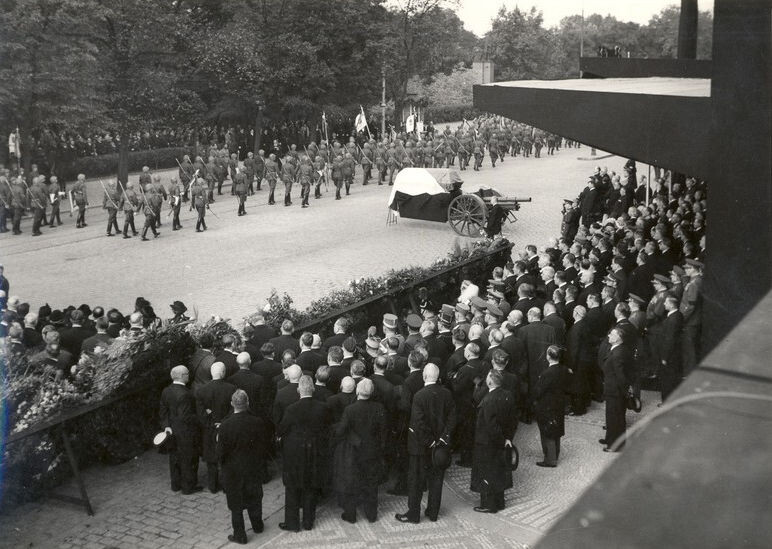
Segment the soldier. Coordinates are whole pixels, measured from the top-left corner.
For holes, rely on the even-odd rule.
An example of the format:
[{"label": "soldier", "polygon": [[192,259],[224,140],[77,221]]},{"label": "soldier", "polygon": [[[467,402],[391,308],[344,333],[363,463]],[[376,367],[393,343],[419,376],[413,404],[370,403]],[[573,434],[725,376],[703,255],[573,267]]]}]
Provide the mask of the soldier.
[{"label": "soldier", "polygon": [[222,196],[222,187],[227,176],[228,166],[228,155],[227,151],[221,151],[214,157],[214,164],[215,168],[214,171],[217,182],[217,194]]},{"label": "soldier", "polygon": [[244,174],[246,178],[248,190],[248,195],[250,196],[254,194],[253,185],[255,174],[255,167],[256,165],[254,157],[254,153],[250,151],[247,155],[247,158],[245,159],[243,164]]},{"label": "soldier", "polygon": [[179,173],[178,171],[179,180],[182,184],[182,201],[187,202],[188,198],[188,192],[192,181],[191,181],[196,169],[191,162],[189,155],[184,155],[179,167]]},{"label": "soldier", "polygon": [[467,169],[469,158],[469,142],[466,138],[462,136],[462,140],[460,140],[456,137],[458,145],[458,150],[457,154],[459,161],[459,167],[462,172]]},{"label": "soldier", "polygon": [[265,163],[265,176],[269,185],[269,196],[268,205],[274,205],[275,203],[274,195],[278,177],[278,171],[279,167],[276,161],[276,154],[271,153]]},{"label": "soldier", "polygon": [[473,147],[473,153],[475,160],[473,171],[479,171],[482,164],[482,158],[483,158],[481,145],[479,140],[475,140]]},{"label": "soldier", "polygon": [[244,173],[237,167],[232,177],[233,181],[234,194],[237,196],[239,206],[238,207],[238,216],[246,215],[245,204],[248,190],[247,179]]},{"label": "soldier", "polygon": [[49,197],[52,207],[49,227],[54,227],[54,220],[56,220],[58,226],[62,225],[60,214],[60,207],[61,199],[64,195],[64,192],[60,190],[60,188],[57,176],[53,175],[50,178],[50,183],[48,191]]},{"label": "soldier", "polygon": [[152,184],[152,175],[148,166],[142,166],[142,172],[139,177],[139,184],[144,190],[148,185]]},{"label": "soldier", "polygon": [[205,220],[206,209],[209,203],[207,185],[203,178],[198,178],[191,188],[191,210],[195,207],[197,214],[196,232],[201,232],[206,230],[207,228]]},{"label": "soldier", "polygon": [[210,155],[207,163],[203,172],[205,175],[207,186],[207,198],[208,202],[214,202],[214,189],[218,176],[218,168],[215,162],[215,157]]},{"label": "soldier", "polygon": [[128,228],[131,227],[133,236],[137,236],[138,233],[135,227],[134,220],[134,212],[139,210],[139,199],[136,192],[133,189],[133,183],[129,182],[123,192],[119,204],[120,207],[124,213],[124,219],[123,238],[126,239],[131,238],[128,234]]},{"label": "soldier", "polygon": [[237,153],[232,153],[228,162],[228,167],[230,178],[232,182],[231,189],[231,195],[235,195],[235,177],[237,173],[239,163]]},{"label": "soldier", "polygon": [[32,236],[39,236],[43,233],[40,230],[41,225],[45,219],[45,209],[48,199],[45,189],[41,180],[42,176],[36,176],[33,182],[32,187],[27,190],[30,196],[29,203],[33,212],[33,217]]},{"label": "soldier", "polygon": [[434,150],[433,141],[429,140],[424,143],[423,150],[423,168],[432,168]]},{"label": "soldier", "polygon": [[331,177],[336,188],[336,201],[341,199],[340,191],[342,187],[343,183],[343,158],[340,154],[333,159],[331,166]]},{"label": "soldier", "polygon": [[414,158],[414,167],[423,167],[424,163],[424,148],[423,144],[420,140],[416,145],[413,150]]},{"label": "soldier", "polygon": [[281,178],[285,187],[284,206],[288,206],[292,205],[291,196],[292,185],[293,185],[296,175],[296,169],[293,158],[288,152],[287,154],[281,168]]},{"label": "soldier", "polygon": [[440,138],[440,142],[438,144],[433,150],[433,163],[434,167],[438,168],[442,168],[444,163],[445,155],[445,150],[446,144],[443,138]]},{"label": "soldier", "polygon": [[13,211],[11,207],[12,196],[10,184],[7,177],[7,170],[0,170],[0,233],[8,232],[7,225],[7,219],[9,215],[13,217]]},{"label": "soldier", "polygon": [[160,202],[160,198],[155,192],[151,184],[146,186],[142,195],[143,201],[140,206],[144,208],[145,222],[143,228],[141,239],[142,241],[146,241],[150,240],[146,236],[149,228],[151,229],[155,238],[156,238],[160,235],[156,230],[156,216],[157,208],[156,204]]},{"label": "soldier", "polygon": [[496,161],[498,158],[499,149],[498,148],[498,139],[495,133],[493,133],[488,143],[488,147],[491,163],[495,169]]},{"label": "soldier", "polygon": [[258,191],[261,190],[262,181],[265,176],[265,152],[263,149],[259,149],[257,157],[255,157],[255,168],[256,188]]},{"label": "soldier", "polygon": [[85,216],[86,208],[88,205],[88,200],[84,174],[78,174],[76,182],[70,191],[71,200],[78,209],[78,215],[76,221],[76,228],[81,228],[86,227]]},{"label": "soldier", "polygon": [[362,185],[367,185],[371,177],[372,166],[373,166],[374,155],[369,143],[364,143],[361,157],[360,161],[362,168],[363,172],[363,176]]},{"label": "soldier", "polygon": [[392,187],[395,172],[399,172],[402,167],[402,164],[400,160],[400,157],[396,148],[396,143],[392,142],[390,147],[388,151],[386,160],[388,168],[389,176],[389,181],[388,185]]},{"label": "soldier", "polygon": [[321,198],[320,186],[325,179],[326,175],[326,166],[323,154],[317,154],[317,155],[313,162],[314,171],[315,171],[314,177],[315,181],[315,199]]},{"label": "soldier", "polygon": [[382,143],[377,145],[376,152],[376,165],[378,173],[378,184],[382,185],[385,180],[385,176],[387,171],[386,152],[385,145]]},{"label": "soldier", "polygon": [[310,193],[310,188],[314,172],[314,168],[308,156],[302,155],[301,162],[298,171],[298,176],[301,187],[302,208],[308,208],[308,201]]},{"label": "soldier", "polygon": [[450,168],[450,167],[454,165],[455,157],[458,152],[458,148],[456,144],[454,139],[449,135],[445,140],[445,159],[446,167]]},{"label": "soldier", "polygon": [[172,230],[175,231],[182,228],[179,218],[181,206],[183,201],[183,191],[176,178],[171,178],[169,185],[168,193],[169,199],[170,209],[173,214],[173,226]]},{"label": "soldier", "polygon": [[350,187],[353,182],[354,175],[355,169],[355,163],[351,153],[346,152],[344,158],[342,162],[342,170],[343,180],[345,185],[347,197],[350,193]]},{"label": "soldier", "polygon": [[153,189],[157,198],[154,204],[156,204],[156,228],[158,228],[162,225],[161,222],[161,211],[163,202],[167,201],[168,197],[167,191],[161,183],[161,179],[159,175],[153,175]]},{"label": "soldier", "polygon": [[108,219],[106,236],[110,237],[113,236],[112,228],[114,227],[116,235],[121,233],[117,221],[117,215],[119,208],[118,204],[120,201],[120,194],[115,183],[113,182],[108,182],[107,186],[105,187],[104,192],[102,208],[107,210],[108,214]]},{"label": "soldier", "polygon": [[535,140],[534,141],[535,152],[534,157],[536,158],[540,158],[540,154],[541,150],[542,149],[544,144],[541,136],[537,136]]}]

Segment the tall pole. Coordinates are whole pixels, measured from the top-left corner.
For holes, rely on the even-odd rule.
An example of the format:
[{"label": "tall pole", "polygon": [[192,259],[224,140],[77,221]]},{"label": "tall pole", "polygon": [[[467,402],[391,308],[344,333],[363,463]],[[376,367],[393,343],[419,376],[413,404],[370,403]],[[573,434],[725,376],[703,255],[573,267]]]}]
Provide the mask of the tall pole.
[{"label": "tall pole", "polygon": [[584,10],[582,5],[581,21],[580,28],[580,74],[580,78],[583,78],[583,72],[581,69],[581,59],[583,56],[584,31]]},{"label": "tall pole", "polygon": [[381,106],[382,110],[381,131],[381,140],[384,136],[386,131],[386,79],[385,62],[382,66],[382,97]]}]

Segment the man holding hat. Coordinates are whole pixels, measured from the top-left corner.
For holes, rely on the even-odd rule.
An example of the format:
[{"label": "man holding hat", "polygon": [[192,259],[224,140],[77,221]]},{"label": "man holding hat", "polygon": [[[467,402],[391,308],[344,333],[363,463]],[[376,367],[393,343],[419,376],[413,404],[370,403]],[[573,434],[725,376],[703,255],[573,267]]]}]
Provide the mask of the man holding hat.
[{"label": "man holding hat", "polygon": [[189,321],[191,318],[183,314],[187,311],[187,308],[183,302],[178,300],[173,302],[170,306],[174,314],[173,318],[170,319],[170,323],[176,324]]},{"label": "man holding hat", "polygon": [[171,489],[188,495],[201,490],[197,483],[200,440],[200,429],[196,413],[196,402],[191,390],[187,388],[189,373],[185,366],[179,365],[171,369],[172,384],[163,390],[161,395],[159,417],[161,425],[168,436],[172,437],[168,446]]},{"label": "man holding hat", "polygon": [[[440,507],[445,470],[449,464],[449,448],[456,421],[456,413],[452,395],[449,390],[437,384],[439,377],[439,367],[430,363],[423,368],[424,387],[417,392],[413,398],[407,448],[409,456],[408,475],[408,512],[395,514],[395,518],[401,522],[419,523],[422,495],[425,485],[428,489],[428,499],[425,514],[431,521],[437,521]],[[440,461],[440,456],[434,454],[445,451],[445,457]]]}]

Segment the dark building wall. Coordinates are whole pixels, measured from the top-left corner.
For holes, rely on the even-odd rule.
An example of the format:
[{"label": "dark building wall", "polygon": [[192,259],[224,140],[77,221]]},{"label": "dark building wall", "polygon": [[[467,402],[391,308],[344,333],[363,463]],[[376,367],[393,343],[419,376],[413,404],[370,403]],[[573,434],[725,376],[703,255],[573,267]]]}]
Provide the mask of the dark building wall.
[{"label": "dark building wall", "polygon": [[711,78],[711,60],[675,59],[614,58],[584,57],[580,59],[580,68],[583,74],[583,78],[632,78],[655,77],[697,78]]}]

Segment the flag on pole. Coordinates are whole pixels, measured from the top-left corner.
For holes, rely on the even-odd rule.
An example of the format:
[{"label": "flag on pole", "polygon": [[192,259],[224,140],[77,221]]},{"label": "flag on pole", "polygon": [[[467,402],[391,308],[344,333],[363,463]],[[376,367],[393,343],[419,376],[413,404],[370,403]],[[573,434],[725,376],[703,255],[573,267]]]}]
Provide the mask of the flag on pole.
[{"label": "flag on pole", "polygon": [[20,158],[20,134],[18,126],[15,131],[10,134],[8,140],[9,155],[14,155],[17,160]]},{"label": "flag on pole", "polygon": [[415,114],[411,113],[407,118],[405,124],[406,132],[411,133],[415,130],[416,121],[415,118]]},{"label": "flag on pole", "polygon": [[416,123],[416,131],[420,134],[422,134],[424,131],[424,124],[423,120],[419,119]]},{"label": "flag on pole", "polygon": [[355,127],[357,132],[362,131],[367,128],[367,123],[365,114],[362,106],[360,104],[360,112],[357,116],[355,120]]}]

